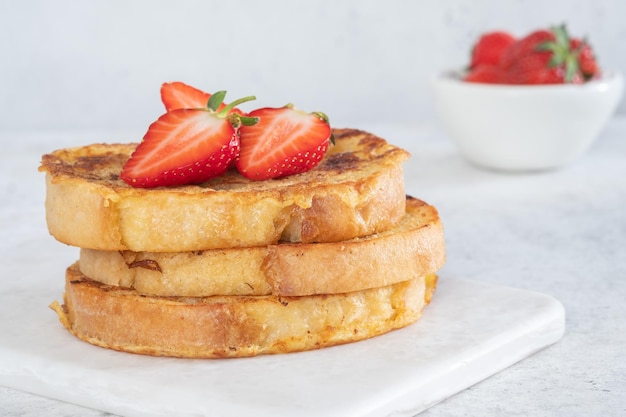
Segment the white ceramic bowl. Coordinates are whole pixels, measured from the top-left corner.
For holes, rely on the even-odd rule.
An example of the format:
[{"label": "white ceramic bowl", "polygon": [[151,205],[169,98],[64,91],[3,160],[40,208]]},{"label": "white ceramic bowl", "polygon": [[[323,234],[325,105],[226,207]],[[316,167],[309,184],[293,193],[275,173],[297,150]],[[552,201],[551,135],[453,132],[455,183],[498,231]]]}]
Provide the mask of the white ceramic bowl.
[{"label": "white ceramic bowl", "polygon": [[534,171],[558,168],[576,160],[588,150],[614,112],[623,93],[623,79],[620,74],[608,73],[603,78],[580,85],[556,85],[528,86],[481,84],[464,82],[452,73],[447,73],[434,78],[434,86],[436,109],[445,131],[457,145],[460,151],[470,162],[486,168],[503,171]]}]

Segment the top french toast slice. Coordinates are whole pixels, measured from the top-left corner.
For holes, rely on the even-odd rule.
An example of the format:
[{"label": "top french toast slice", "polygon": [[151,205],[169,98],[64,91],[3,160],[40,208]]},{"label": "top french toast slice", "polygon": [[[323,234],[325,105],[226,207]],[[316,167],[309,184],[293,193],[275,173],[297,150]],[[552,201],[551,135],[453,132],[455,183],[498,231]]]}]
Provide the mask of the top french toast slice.
[{"label": "top french toast slice", "polygon": [[364,131],[349,129],[335,129],[336,144],[330,147],[323,161],[312,171],[273,180],[249,181],[233,170],[203,184],[149,189],[132,188],[120,179],[120,171],[137,144],[95,144],[82,147],[62,149],[43,155],[40,170],[46,172],[46,219],[50,233],[58,240],[69,245],[90,249],[173,252],[266,245],[281,241],[310,243],[342,241],[383,231],[395,224],[405,213],[405,189],[402,165],[409,157],[408,152]]}]

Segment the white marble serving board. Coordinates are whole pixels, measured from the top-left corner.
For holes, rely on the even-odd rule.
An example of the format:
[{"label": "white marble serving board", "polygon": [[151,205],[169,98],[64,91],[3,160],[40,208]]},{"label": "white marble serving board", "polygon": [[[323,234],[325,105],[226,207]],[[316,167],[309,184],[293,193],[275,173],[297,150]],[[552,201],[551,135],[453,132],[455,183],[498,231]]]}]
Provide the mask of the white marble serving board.
[{"label": "white marble serving board", "polygon": [[565,315],[562,305],[551,296],[463,279],[451,279],[441,276],[437,293],[421,319],[414,325],[367,341],[309,352],[241,359],[211,360],[191,360],[147,357],[102,349],[77,340],[61,327],[48,304],[61,295],[47,290],[25,294],[0,294],[0,384],[41,395],[128,417],[163,416],[277,417],[310,416],[356,417],[361,416],[412,416],[559,340],[563,336]]}]

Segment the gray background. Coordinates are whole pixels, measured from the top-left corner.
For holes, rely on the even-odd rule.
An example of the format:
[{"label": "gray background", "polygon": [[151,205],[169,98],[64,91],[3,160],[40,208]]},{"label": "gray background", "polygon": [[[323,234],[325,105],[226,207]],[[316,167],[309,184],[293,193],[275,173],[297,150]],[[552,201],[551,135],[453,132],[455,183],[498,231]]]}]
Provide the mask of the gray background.
[{"label": "gray background", "polygon": [[[519,36],[535,28],[567,22],[572,34],[589,37],[604,68],[626,71],[626,24],[626,2],[615,0],[512,0],[494,1],[480,0],[416,1],[405,0],[349,1],[328,0],[308,1],[273,0],[257,1],[144,1],[0,0],[0,129],[55,130],[115,129],[142,132],[162,111],[158,90],[163,81],[181,80],[209,91],[227,90],[229,99],[256,94],[257,102],[246,106],[276,106],[292,102],[301,109],[326,111],[337,128],[374,122],[412,125],[434,120],[430,83],[432,76],[443,69],[464,67],[472,44],[480,32],[504,27]],[[617,112],[626,114],[624,101]]]}]

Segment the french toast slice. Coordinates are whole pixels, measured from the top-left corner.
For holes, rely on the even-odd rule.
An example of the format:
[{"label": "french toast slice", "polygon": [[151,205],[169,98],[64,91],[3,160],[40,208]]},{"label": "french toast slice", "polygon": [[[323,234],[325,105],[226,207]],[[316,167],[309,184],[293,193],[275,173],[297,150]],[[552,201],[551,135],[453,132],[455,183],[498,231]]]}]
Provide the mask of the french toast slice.
[{"label": "french toast slice", "polygon": [[92,279],[108,285],[132,288],[141,294],[163,296],[258,295],[295,296],[344,293],[385,286],[416,278],[438,271],[445,261],[445,247],[443,229],[437,210],[432,206],[418,199],[406,197],[406,215],[391,228],[376,234],[341,242],[306,244],[283,243],[247,248],[218,249],[178,253],[115,251],[80,249],[79,270]]},{"label": "french toast slice", "polygon": [[133,188],[118,178],[122,168],[137,144],[96,144],[83,147],[63,149],[44,155],[39,170],[46,172],[46,216],[49,232],[59,241],[76,247],[114,251],[121,250],[161,252],[179,252],[275,244],[280,241],[309,243],[342,241],[383,231],[395,224],[405,213],[405,192],[402,165],[409,157],[409,153],[367,132],[348,129],[334,130],[336,143],[317,167],[309,172],[273,180],[250,182],[233,170],[201,185],[146,189]]},{"label": "french toast slice", "polygon": [[110,286],[88,279],[75,264],[66,269],[66,289],[63,306],[56,302],[51,305],[66,328],[79,339],[95,345],[116,350],[148,355],[193,358],[219,358],[253,356],[309,350],[367,339],[408,325],[418,320],[436,287],[437,275],[421,277],[384,287],[335,295],[320,295],[297,297],[263,296],[164,297],[142,296],[133,290]]}]

